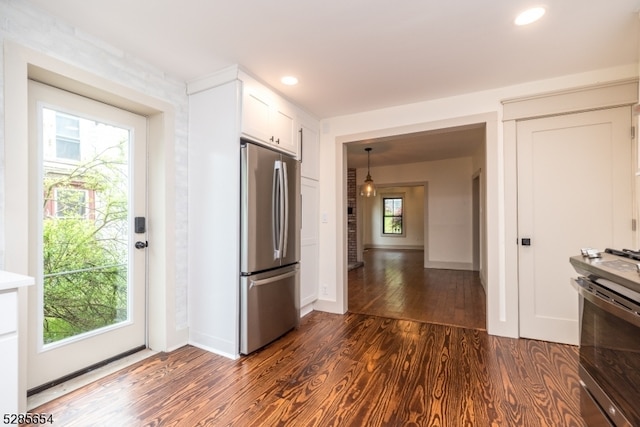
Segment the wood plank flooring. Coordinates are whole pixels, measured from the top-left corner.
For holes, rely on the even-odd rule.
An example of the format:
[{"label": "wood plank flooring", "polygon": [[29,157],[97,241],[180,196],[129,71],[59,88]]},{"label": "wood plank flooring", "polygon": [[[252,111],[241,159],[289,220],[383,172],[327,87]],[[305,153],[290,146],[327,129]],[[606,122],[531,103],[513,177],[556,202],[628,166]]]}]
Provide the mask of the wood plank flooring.
[{"label": "wood plank flooring", "polygon": [[475,273],[444,270],[426,270],[422,268],[422,251],[368,251],[365,267],[349,272],[349,312],[346,316],[314,312],[303,318],[300,327],[260,351],[235,361],[189,346],[168,353],[160,353],[34,409],[33,413],[52,413],[56,425],[73,426],[384,426],[525,426],[585,426],[580,411],[580,387],[578,379],[578,353],[575,347],[524,339],[520,340],[488,336],[485,330],[485,295]]},{"label": "wood plank flooring", "polygon": [[350,271],[348,275],[348,306],[350,312],[417,321],[486,330],[486,297],[477,272],[467,271],[435,269],[424,269],[423,251],[411,250],[370,249],[364,252],[364,266]]},{"label": "wood plank flooring", "polygon": [[530,340],[519,340],[488,336],[484,331],[358,314],[338,315],[314,312],[302,319],[300,327],[260,351],[235,361],[187,346],[170,353],[160,353],[31,411],[53,414],[55,425],[76,426],[450,426],[585,426],[579,411],[580,388],[577,373],[578,355],[575,347]]}]

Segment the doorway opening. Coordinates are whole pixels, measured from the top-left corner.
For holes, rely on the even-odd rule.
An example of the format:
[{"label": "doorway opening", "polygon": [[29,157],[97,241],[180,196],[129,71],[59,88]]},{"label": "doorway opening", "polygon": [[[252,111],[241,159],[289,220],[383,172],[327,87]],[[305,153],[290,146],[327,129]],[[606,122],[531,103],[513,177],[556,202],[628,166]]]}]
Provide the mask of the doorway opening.
[{"label": "doorway opening", "polygon": [[[347,277],[347,294],[349,311],[480,329],[486,329],[486,297],[481,279],[483,242],[482,231],[482,172],[485,162],[485,123],[474,124],[351,142],[346,144],[348,186],[347,237],[348,264],[362,263],[363,267],[354,270],[350,267]],[[377,210],[371,210],[369,201],[359,195],[358,188],[367,172],[363,163],[364,147],[371,147],[371,176],[379,189],[391,186],[397,188],[414,186],[424,181],[424,209],[418,237],[415,228],[407,228],[404,242],[381,239],[375,225],[381,221],[374,219]],[[471,314],[471,320],[451,313],[465,313]],[[443,311],[438,313],[437,307],[442,307]]]},{"label": "doorway opening", "polygon": [[[154,350],[166,351],[185,341],[187,330],[176,329],[175,290],[176,217],[175,208],[175,113],[173,105],[132,89],[104,79],[38,52],[7,41],[4,46],[5,68],[4,90],[6,111],[5,116],[5,145],[5,179],[13,184],[5,189],[4,203],[13,208],[5,212],[5,246],[12,249],[4,253],[4,269],[26,275],[34,275],[29,260],[29,237],[32,233],[29,224],[29,213],[34,210],[27,197],[29,181],[28,170],[28,81],[33,80],[86,96],[92,99],[105,102],[146,117],[148,138],[151,143],[148,152],[148,178],[150,185],[147,202],[149,210],[154,213],[154,228],[149,227],[148,237],[154,246],[148,258],[148,278],[155,286],[149,290],[148,311],[148,346]],[[27,367],[25,363],[21,363],[19,369],[19,408],[26,411]],[[23,309],[18,314],[19,330],[26,330],[28,325],[27,310]],[[24,359],[27,349],[27,336],[21,335],[19,339],[19,357]],[[26,304],[27,293],[19,293],[20,304]]]},{"label": "doorway opening", "polygon": [[29,289],[28,382],[30,393],[104,361],[146,346],[146,250],[134,249],[134,239],[146,239],[146,230],[133,229],[134,217],[146,217],[147,177],[147,121],[145,117],[52,86],[29,81],[29,203],[42,208],[30,210],[29,257],[37,285]]}]

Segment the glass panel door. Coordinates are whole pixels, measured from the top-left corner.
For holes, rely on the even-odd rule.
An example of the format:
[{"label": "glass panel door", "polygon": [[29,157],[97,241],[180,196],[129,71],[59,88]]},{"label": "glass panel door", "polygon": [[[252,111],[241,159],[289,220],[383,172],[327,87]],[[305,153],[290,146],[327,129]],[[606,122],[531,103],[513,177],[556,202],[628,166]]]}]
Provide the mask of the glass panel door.
[{"label": "glass panel door", "polygon": [[28,388],[36,387],[145,344],[145,249],[135,249],[134,240],[146,240],[144,233],[135,234],[134,217],[145,216],[146,180],[146,118],[125,111],[35,82],[30,82],[30,176],[34,178],[30,187],[30,202],[39,209],[30,209],[32,229],[38,231],[30,240],[31,263],[38,282],[29,299],[29,341]]}]

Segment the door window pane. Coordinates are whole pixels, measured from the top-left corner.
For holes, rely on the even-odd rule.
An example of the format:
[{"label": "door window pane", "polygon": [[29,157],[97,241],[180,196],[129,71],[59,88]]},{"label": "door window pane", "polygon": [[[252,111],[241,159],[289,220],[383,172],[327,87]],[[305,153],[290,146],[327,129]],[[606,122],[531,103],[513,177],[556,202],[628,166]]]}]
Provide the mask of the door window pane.
[{"label": "door window pane", "polygon": [[128,254],[129,153],[129,130],[43,107],[42,114],[43,160],[42,167],[44,203],[43,225],[43,259],[44,283],[43,306],[43,343],[51,343],[129,320]]}]

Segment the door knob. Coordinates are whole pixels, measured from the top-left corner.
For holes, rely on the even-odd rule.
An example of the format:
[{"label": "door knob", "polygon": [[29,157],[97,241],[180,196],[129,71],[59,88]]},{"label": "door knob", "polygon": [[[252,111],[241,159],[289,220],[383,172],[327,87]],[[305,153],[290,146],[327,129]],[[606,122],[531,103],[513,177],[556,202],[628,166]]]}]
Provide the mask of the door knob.
[{"label": "door knob", "polygon": [[143,241],[137,241],[135,244],[135,248],[138,249],[143,249],[149,246],[147,241],[141,242]]}]

